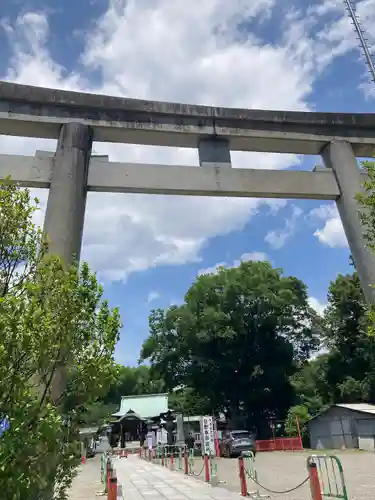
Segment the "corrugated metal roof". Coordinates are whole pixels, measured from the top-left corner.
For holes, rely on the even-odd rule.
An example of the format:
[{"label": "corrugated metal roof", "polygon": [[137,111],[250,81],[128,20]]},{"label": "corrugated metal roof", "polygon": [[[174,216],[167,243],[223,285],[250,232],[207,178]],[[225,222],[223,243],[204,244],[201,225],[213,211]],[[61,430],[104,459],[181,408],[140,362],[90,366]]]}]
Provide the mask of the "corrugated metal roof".
[{"label": "corrugated metal roof", "polygon": [[162,413],[166,413],[168,410],[168,394],[149,394],[151,395],[128,396],[122,396],[120,410],[112,415],[115,416],[122,417],[131,411],[137,414],[143,419],[145,419],[157,416]]},{"label": "corrugated metal roof", "polygon": [[355,411],[367,413],[375,414],[375,405],[371,405],[366,403],[364,403],[342,404],[344,403],[340,404],[333,405],[336,406],[346,408]]},{"label": "corrugated metal roof", "polygon": [[331,408],[336,407],[340,407],[348,409],[354,411],[373,414],[375,415],[375,405],[371,405],[366,403],[356,403],[348,404],[342,403],[338,403],[332,405],[328,408],[318,413],[311,418],[310,421],[312,421],[328,412]]}]

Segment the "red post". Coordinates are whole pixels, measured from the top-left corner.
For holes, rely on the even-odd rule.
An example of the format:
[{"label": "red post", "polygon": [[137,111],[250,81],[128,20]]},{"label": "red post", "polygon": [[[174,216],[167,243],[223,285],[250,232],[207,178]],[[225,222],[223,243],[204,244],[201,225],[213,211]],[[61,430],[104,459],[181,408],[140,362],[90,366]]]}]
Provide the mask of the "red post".
[{"label": "red post", "polygon": [[186,450],[185,448],[184,459],[184,471],[185,475],[188,475],[189,471],[188,454],[187,448]]},{"label": "red post", "polygon": [[321,491],[317,467],[316,463],[309,461],[308,464],[308,469],[310,481],[310,488],[312,500],[321,500],[323,499]]},{"label": "red post", "polygon": [[111,477],[110,480],[110,486],[108,490],[108,499],[111,500],[117,500],[117,477]]},{"label": "red post", "polygon": [[299,418],[296,414],[296,422],[298,434],[299,439],[300,443],[300,449],[303,449],[303,445],[301,433],[300,426]]},{"label": "red post", "polygon": [[161,465],[164,466],[164,447],[162,447],[161,454]]},{"label": "red post", "polygon": [[244,461],[243,457],[239,457],[238,461],[239,465],[239,476],[240,480],[241,496],[245,497],[248,495],[247,488],[246,477],[245,472]]},{"label": "red post", "polygon": [[140,446],[139,451],[139,458],[142,458],[142,449]]},{"label": "red post", "polygon": [[219,439],[218,435],[217,422],[215,418],[214,422],[215,438],[215,449],[216,455],[219,459],[220,455],[220,452]]},{"label": "red post", "polygon": [[174,457],[173,452],[171,452],[170,459],[170,469],[173,470],[174,470]]},{"label": "red post", "polygon": [[205,454],[204,457],[204,462],[205,478],[205,482],[210,482],[210,477],[209,462],[209,458],[207,454]]},{"label": "red post", "polygon": [[113,470],[112,466],[109,460],[107,462],[107,494],[108,500],[111,500],[111,481]]}]

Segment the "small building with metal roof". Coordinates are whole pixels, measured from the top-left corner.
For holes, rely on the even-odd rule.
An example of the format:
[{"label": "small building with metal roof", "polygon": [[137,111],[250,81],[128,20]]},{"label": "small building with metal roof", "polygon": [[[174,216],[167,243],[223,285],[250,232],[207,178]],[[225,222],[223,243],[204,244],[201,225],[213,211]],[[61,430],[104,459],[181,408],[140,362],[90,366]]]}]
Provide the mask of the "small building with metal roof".
[{"label": "small building with metal roof", "polygon": [[342,403],[332,405],[328,409],[312,418],[308,423],[311,449],[360,449],[370,451],[375,451],[375,405],[364,403],[357,403],[349,404]]},{"label": "small building with metal roof", "polygon": [[137,418],[146,421],[152,418],[168,412],[168,393],[163,393],[161,394],[150,394],[131,396],[122,396],[121,400],[120,409],[111,416],[115,417],[126,418],[127,414],[131,418]]},{"label": "small building with metal roof", "polygon": [[145,438],[147,431],[153,430],[156,435],[156,430],[164,423],[173,419],[172,414],[168,407],[168,393],[160,394],[148,394],[129,396],[124,396],[121,398],[120,409],[111,416],[116,420],[111,422],[111,426],[110,441],[112,444],[120,439],[121,447],[124,447],[126,441],[134,441],[139,440],[141,443]]}]

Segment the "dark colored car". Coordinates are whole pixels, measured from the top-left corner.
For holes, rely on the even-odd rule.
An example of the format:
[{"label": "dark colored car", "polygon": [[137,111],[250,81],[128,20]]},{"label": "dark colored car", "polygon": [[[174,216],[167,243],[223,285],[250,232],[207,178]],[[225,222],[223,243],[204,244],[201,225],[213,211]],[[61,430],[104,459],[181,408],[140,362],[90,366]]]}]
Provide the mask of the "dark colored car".
[{"label": "dark colored car", "polygon": [[228,457],[236,457],[240,456],[243,452],[250,452],[256,454],[256,444],[254,436],[248,431],[244,430],[234,430],[230,431],[226,431],[221,442],[221,456]]},{"label": "dark colored car", "polygon": [[96,453],[94,448],[92,447],[88,447],[86,453],[86,457],[89,458],[94,458]]}]

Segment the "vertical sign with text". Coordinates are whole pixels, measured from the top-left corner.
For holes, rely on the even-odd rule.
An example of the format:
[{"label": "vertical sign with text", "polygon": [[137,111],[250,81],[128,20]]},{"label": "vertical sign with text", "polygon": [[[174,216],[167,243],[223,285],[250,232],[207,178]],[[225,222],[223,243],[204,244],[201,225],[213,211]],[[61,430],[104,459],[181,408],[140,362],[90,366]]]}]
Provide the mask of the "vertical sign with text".
[{"label": "vertical sign with text", "polygon": [[201,420],[201,438],[202,454],[207,454],[210,456],[216,456],[215,449],[214,429],[213,420],[213,416],[204,416]]}]

